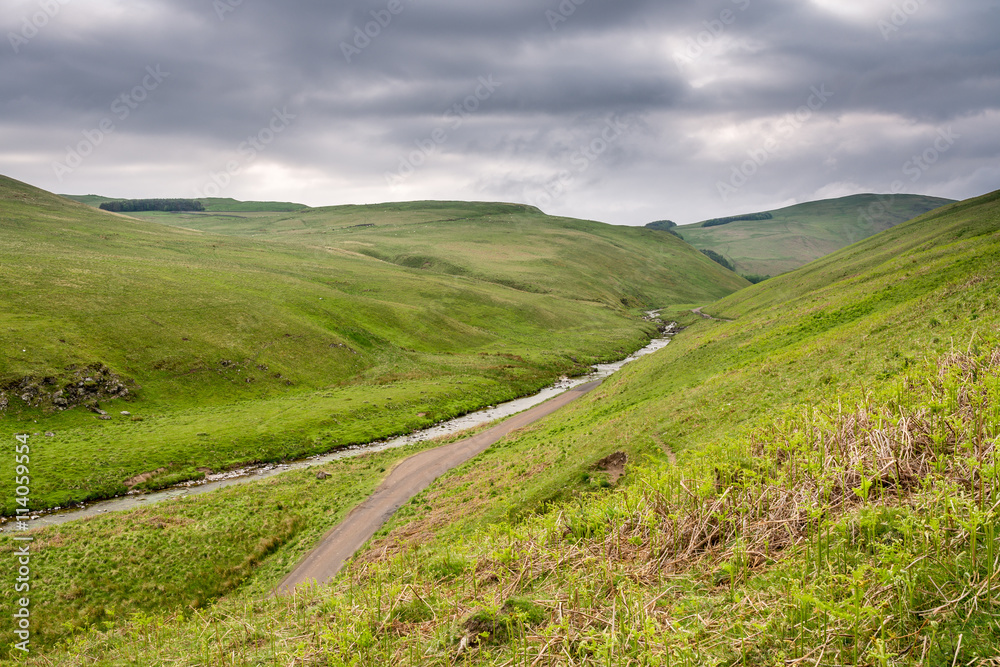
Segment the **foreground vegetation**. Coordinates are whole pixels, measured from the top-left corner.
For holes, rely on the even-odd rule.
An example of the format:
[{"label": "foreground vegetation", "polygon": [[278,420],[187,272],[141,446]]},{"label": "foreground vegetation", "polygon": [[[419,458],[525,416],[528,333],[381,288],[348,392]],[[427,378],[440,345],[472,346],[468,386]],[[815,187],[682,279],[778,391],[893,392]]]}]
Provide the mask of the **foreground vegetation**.
[{"label": "foreground vegetation", "polygon": [[[177,227],[94,210],[9,179],[0,179],[0,225],[5,239],[0,274],[0,428],[0,454],[12,455],[15,434],[29,433],[37,444],[32,461],[32,509],[43,509],[117,495],[136,488],[158,488],[243,464],[306,456],[409,431],[484,406],[536,391],[564,374],[578,374],[594,362],[618,358],[644,345],[656,327],[642,318],[642,309],[673,303],[714,299],[746,284],[674,238],[652,232],[546,216],[528,207],[497,204],[421,204],[286,211],[297,204],[252,204],[248,213],[209,214],[188,224],[185,214],[154,213]],[[12,479],[1,479],[2,515],[13,513]],[[205,208],[234,206],[231,200],[211,200]]]},{"label": "foreground vegetation", "polygon": [[805,203],[769,212],[711,220],[677,228],[673,230],[698,249],[715,251],[733,263],[736,272],[748,277],[774,276],[789,271],[953,201],[941,198],[913,195],[855,195],[848,197]]},{"label": "foreground vegetation", "polygon": [[[277,547],[243,586],[213,605],[179,612],[150,612],[98,626],[62,648],[33,656],[31,664],[309,664],[464,664],[989,665],[1000,654],[997,457],[1000,429],[1000,319],[997,302],[1000,255],[1000,193],[930,213],[794,273],[751,287],[705,309],[728,323],[675,312],[689,328],[664,350],[627,368],[596,391],[449,474],[401,510],[333,586],[279,601],[262,596],[281,579],[282,568],[270,566],[303,546],[292,539]],[[615,489],[608,460],[618,450],[632,462]],[[298,481],[277,477],[276,486]]]}]

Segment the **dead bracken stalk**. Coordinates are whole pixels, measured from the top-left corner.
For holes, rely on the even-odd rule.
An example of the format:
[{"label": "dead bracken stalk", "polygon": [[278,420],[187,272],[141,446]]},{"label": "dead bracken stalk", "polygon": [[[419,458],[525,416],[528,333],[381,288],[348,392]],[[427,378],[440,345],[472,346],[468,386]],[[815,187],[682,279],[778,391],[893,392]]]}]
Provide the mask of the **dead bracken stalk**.
[{"label": "dead bracken stalk", "polygon": [[[696,569],[724,572],[716,584],[739,580],[814,535],[821,525],[859,507],[897,505],[931,484],[950,484],[969,493],[986,512],[993,512],[998,485],[996,419],[989,427],[982,416],[997,412],[984,378],[997,376],[1000,365],[999,348],[982,357],[953,352],[939,360],[936,382],[922,388],[926,395],[911,408],[906,398],[878,406],[869,398],[852,410],[826,414],[811,409],[752,435],[742,458],[717,466],[704,478],[682,477],[672,467],[661,479],[625,490],[629,513],[605,519],[593,512],[564,510],[542,545],[520,546],[516,561],[482,560],[477,570],[481,580],[508,582],[505,594],[512,594],[522,582],[550,576],[565,576],[602,567],[608,573],[607,594],[613,595],[622,578],[646,587]],[[592,664],[572,651],[575,639],[595,632],[614,632],[615,619],[563,607],[562,599],[555,604],[567,630],[560,641],[545,637],[533,664]],[[933,617],[967,598],[990,599],[1000,593],[1000,581],[991,578],[936,609],[911,611]],[[797,659],[795,664],[818,664],[827,646],[819,646],[815,652]],[[889,587],[870,590],[871,602],[890,593]],[[653,600],[635,613],[648,617],[657,604]],[[706,628],[715,621],[702,618]],[[661,614],[658,623],[670,624]]]}]

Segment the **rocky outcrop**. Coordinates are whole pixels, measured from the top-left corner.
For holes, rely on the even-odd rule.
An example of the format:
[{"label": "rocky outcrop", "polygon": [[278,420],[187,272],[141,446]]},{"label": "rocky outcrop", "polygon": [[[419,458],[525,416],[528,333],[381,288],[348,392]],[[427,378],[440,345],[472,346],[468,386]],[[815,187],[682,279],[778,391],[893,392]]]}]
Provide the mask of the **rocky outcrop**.
[{"label": "rocky outcrop", "polygon": [[103,364],[99,363],[83,367],[69,366],[61,377],[27,377],[0,384],[0,410],[8,409],[11,402],[19,400],[31,407],[52,410],[64,410],[81,405],[96,408],[101,401],[126,398],[139,387],[132,380],[122,377]]}]

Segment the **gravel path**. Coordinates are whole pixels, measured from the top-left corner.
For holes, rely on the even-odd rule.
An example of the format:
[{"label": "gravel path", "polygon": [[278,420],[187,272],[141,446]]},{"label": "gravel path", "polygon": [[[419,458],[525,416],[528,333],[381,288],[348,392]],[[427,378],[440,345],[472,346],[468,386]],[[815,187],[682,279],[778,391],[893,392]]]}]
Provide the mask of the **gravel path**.
[{"label": "gravel path", "polygon": [[314,550],[305,556],[276,589],[277,595],[286,595],[303,583],[327,583],[339,572],[346,560],[353,556],[399,508],[427,487],[440,476],[474,457],[511,432],[532,424],[599,386],[602,381],[594,381],[574,388],[548,401],[510,418],[481,433],[463,440],[416,454],[397,465],[377,490],[346,517],[342,523],[331,530]]}]

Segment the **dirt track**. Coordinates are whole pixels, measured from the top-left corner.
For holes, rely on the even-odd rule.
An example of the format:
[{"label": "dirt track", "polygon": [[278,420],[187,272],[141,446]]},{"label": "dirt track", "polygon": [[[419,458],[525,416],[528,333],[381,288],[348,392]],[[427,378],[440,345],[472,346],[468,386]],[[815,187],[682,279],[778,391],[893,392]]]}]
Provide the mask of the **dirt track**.
[{"label": "dirt track", "polygon": [[341,524],[332,529],[315,549],[302,559],[295,568],[277,587],[276,594],[285,595],[293,591],[296,586],[306,583],[326,583],[338,573],[347,559],[354,555],[399,508],[427,487],[440,476],[486,450],[499,439],[513,431],[539,420],[599,386],[602,381],[594,381],[572,389],[546,402],[510,418],[475,436],[444,446],[416,454],[397,465],[374,493],[347,516]]},{"label": "dirt track", "polygon": [[704,307],[700,307],[690,311],[700,316],[705,319],[717,321],[728,322],[733,322],[733,320],[716,318],[702,312]]}]

